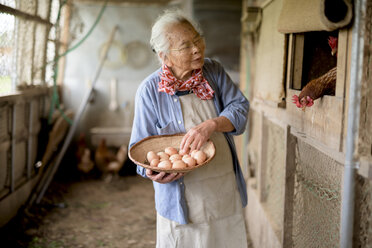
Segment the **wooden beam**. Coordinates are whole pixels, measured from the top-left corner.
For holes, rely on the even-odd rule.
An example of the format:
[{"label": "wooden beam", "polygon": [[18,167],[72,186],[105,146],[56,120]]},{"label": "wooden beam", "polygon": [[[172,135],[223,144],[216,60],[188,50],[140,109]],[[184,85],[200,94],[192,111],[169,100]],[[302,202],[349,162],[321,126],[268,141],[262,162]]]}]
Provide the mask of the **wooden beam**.
[{"label": "wooden beam", "polygon": [[267,155],[268,137],[268,128],[266,123],[266,119],[264,115],[264,113],[260,113],[261,117],[260,119],[261,121],[261,134],[259,134],[259,137],[261,137],[261,144],[259,158],[260,163],[259,161],[257,180],[258,184],[258,193],[260,202],[265,202],[266,200],[267,195],[266,188],[266,176],[267,162],[267,158],[266,153]]},{"label": "wooden beam", "polygon": [[44,24],[49,26],[53,26],[53,24],[47,20],[41,18],[40,16],[36,15],[31,15],[27,13],[21,11],[2,4],[0,4],[0,12],[9,14],[26,20],[29,20]]},{"label": "wooden beam", "polygon": [[283,211],[284,209],[283,218],[283,223],[281,239],[282,239],[282,247],[293,247],[293,241],[292,237],[293,231],[293,210],[295,178],[296,162],[295,160],[296,158],[295,152],[297,140],[291,133],[290,126],[288,125],[285,132],[286,142],[285,172],[284,193],[283,198],[284,196],[284,202]]}]

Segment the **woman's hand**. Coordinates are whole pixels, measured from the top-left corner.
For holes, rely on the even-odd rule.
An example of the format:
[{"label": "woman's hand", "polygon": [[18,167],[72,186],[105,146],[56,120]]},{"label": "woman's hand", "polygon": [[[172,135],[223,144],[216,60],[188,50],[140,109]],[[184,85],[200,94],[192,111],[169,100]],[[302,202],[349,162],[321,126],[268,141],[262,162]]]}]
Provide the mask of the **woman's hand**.
[{"label": "woman's hand", "polygon": [[156,182],[165,184],[179,179],[180,178],[185,174],[183,173],[170,173],[160,172],[158,173],[149,169],[146,169],[146,173],[147,177]]},{"label": "woman's hand", "polygon": [[188,151],[199,150],[205,144],[212,134],[214,132],[230,132],[235,129],[233,125],[227,117],[223,116],[222,116],[207,120],[196,126],[192,128],[186,133],[181,142],[180,147],[180,151],[183,151],[185,154],[190,152]]},{"label": "woman's hand", "polygon": [[205,144],[212,134],[216,129],[217,125],[215,121],[212,119],[210,119],[192,128],[186,133],[181,142],[180,146],[180,150],[184,152],[184,153],[188,153],[189,151],[198,150]]}]

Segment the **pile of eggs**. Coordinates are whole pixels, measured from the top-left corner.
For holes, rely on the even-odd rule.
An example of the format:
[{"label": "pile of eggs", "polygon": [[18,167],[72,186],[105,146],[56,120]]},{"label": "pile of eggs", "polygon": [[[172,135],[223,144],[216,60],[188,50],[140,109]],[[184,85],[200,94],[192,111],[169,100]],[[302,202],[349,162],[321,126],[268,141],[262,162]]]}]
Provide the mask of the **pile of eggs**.
[{"label": "pile of eggs", "polygon": [[166,169],[184,169],[190,167],[194,167],[194,166],[202,164],[207,158],[206,154],[200,150],[193,150],[190,154],[186,154],[182,151],[178,152],[176,148],[172,147],[167,147],[162,151],[156,153],[153,151],[149,151],[146,156],[147,160],[152,167],[156,167]]}]

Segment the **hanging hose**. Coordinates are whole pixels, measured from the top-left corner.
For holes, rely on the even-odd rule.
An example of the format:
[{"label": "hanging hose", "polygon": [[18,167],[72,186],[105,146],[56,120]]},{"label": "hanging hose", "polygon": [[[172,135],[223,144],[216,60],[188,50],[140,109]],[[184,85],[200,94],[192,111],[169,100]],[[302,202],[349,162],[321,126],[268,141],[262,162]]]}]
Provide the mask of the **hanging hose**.
[{"label": "hanging hose", "polygon": [[[78,42],[76,44],[60,55],[59,55],[54,59],[54,63],[53,72],[54,70],[53,79],[53,87],[52,100],[50,108],[48,120],[48,124],[50,124],[52,120],[52,116],[54,112],[54,110],[56,107],[66,121],[71,125],[72,121],[66,116],[64,112],[60,107],[59,102],[59,98],[57,90],[58,63],[59,59],[65,56],[72,51],[79,47],[91,34],[97,25],[100,20],[105,9],[107,5],[108,0],[106,0],[100,11],[98,16],[92,26],[84,37]],[[62,7],[66,4],[67,0],[65,0],[60,6],[57,17],[56,24],[56,32],[59,25],[60,16]]]}]

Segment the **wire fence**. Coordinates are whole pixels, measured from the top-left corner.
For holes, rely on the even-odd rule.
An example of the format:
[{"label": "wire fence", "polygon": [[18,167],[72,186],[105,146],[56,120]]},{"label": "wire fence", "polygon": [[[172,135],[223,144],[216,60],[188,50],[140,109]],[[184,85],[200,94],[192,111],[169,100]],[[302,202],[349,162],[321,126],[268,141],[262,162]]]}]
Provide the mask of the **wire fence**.
[{"label": "wire fence", "polygon": [[23,0],[19,1],[11,0],[0,0],[0,4],[5,5],[0,10],[0,95],[10,94],[20,87],[39,85],[53,85],[53,79],[54,59],[56,55],[56,41],[59,35],[60,29],[56,30],[57,26],[62,26],[57,21],[62,23],[61,18],[57,18],[60,8],[62,4],[60,0],[41,0],[29,1]]},{"label": "wire fence", "polygon": [[302,248],[303,247],[325,247],[323,248],[339,247],[339,240],[341,200],[341,195],[340,197],[343,166],[304,142],[298,141],[296,151],[296,165],[295,180],[294,197],[293,234],[293,241],[294,247]]},{"label": "wire fence", "polygon": [[14,16],[4,13],[0,13],[0,95],[5,94],[11,92],[12,88],[11,81],[13,60],[14,54],[14,30],[15,20]]}]

